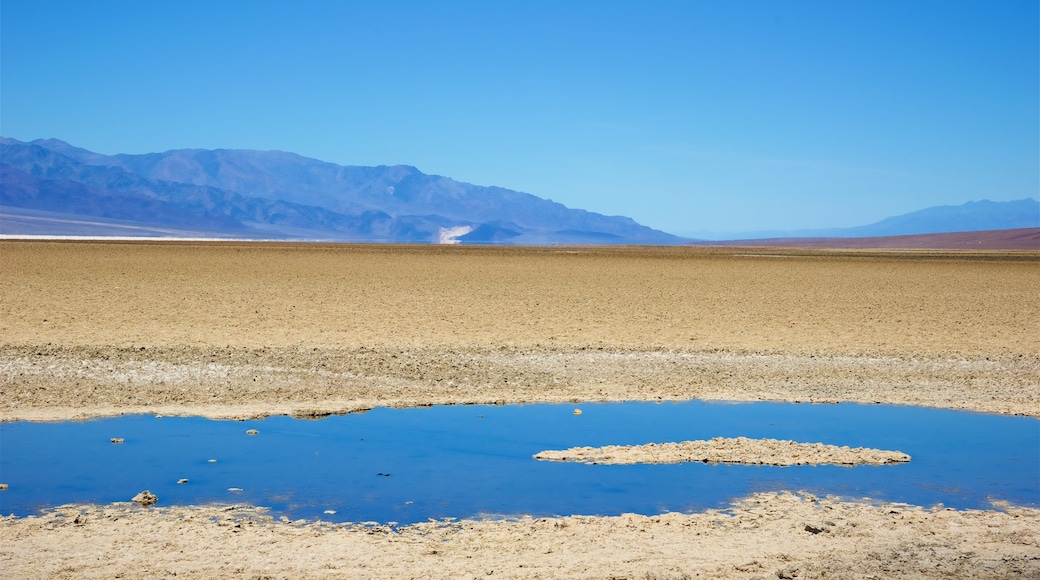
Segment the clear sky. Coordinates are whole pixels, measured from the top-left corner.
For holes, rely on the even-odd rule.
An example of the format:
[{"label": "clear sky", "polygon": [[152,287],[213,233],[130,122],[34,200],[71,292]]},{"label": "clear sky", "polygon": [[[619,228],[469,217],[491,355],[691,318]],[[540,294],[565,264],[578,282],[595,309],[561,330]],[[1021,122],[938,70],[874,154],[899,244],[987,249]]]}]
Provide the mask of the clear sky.
[{"label": "clear sky", "polygon": [[696,1],[453,1],[3,0],[0,6],[0,134],[23,140],[54,137],[100,153],[141,153],[183,148],[279,149],[350,166],[404,164],[462,181],[511,188],[600,213],[629,216],[646,225],[674,233],[854,226],[934,205],[1037,197],[1040,184],[1040,4],[1036,0]]}]

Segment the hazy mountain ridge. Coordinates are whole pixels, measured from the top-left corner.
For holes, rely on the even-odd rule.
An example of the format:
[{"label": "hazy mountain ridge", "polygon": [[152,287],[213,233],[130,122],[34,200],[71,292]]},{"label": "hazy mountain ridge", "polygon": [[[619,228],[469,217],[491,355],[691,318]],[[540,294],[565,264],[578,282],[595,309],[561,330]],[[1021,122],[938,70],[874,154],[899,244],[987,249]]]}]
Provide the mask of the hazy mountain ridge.
[{"label": "hazy mountain ridge", "polygon": [[871,224],[844,228],[829,228],[735,232],[691,232],[686,235],[704,240],[724,241],[797,238],[803,239],[880,237],[1033,228],[1040,227],[1040,201],[1030,198],[1001,202],[987,200],[971,201],[957,206],[935,206],[887,218]]},{"label": "hazy mountain ridge", "polygon": [[[605,216],[503,188],[471,185],[440,176],[424,174],[412,166],[341,166],[279,151],[217,150],[180,150],[140,155],[100,155],[55,139],[26,142],[3,138],[2,164],[51,180],[36,185],[61,189],[55,179],[85,184],[97,196],[116,192],[160,199],[181,210],[198,213],[202,222],[221,215],[238,222],[229,226],[267,237],[376,241],[433,242],[443,240],[442,229],[468,230],[456,240],[470,243],[681,243],[683,239],[642,226],[629,218]],[[5,199],[0,204],[20,208],[13,199]],[[158,219],[155,215],[141,215],[142,222]],[[126,208],[114,213],[124,215],[131,210]],[[53,211],[65,210],[58,202]],[[108,195],[109,202],[121,201]]]},{"label": "hazy mountain ridge", "polygon": [[846,237],[883,236],[978,231],[1040,227],[1040,201],[1029,198],[1004,202],[996,202],[988,200],[972,201],[956,206],[936,206],[885,219],[869,225],[839,230]]}]

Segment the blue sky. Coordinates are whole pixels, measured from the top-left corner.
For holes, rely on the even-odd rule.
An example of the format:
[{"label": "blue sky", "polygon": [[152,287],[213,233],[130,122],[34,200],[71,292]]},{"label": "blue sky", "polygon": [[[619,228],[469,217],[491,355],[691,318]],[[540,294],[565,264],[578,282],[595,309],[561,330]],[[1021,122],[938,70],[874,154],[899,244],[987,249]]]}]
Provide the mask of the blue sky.
[{"label": "blue sky", "polygon": [[140,153],[182,148],[278,149],[349,165],[405,164],[470,183],[504,186],[596,212],[629,217],[674,234],[854,226],[929,206],[1037,197],[1040,184],[1040,10],[1035,0],[970,1],[866,1],[496,2],[98,0],[94,1],[3,0],[0,10],[0,134],[24,140],[53,137],[102,153]]}]

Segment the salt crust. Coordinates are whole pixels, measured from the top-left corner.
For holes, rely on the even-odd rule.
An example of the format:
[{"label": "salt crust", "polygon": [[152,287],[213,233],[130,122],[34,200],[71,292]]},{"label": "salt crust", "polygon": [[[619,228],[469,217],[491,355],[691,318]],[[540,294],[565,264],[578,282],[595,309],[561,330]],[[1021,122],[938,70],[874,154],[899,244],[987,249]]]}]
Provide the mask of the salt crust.
[{"label": "salt crust", "polygon": [[817,443],[801,443],[787,440],[716,437],[710,440],[656,443],[637,445],[590,447],[577,447],[564,450],[547,450],[534,455],[535,459],[553,461],[566,461],[594,464],[683,463],[692,462],[782,466],[831,464],[844,466],[861,465],[879,465],[910,462],[910,456],[901,452],[858,447],[854,448]]}]

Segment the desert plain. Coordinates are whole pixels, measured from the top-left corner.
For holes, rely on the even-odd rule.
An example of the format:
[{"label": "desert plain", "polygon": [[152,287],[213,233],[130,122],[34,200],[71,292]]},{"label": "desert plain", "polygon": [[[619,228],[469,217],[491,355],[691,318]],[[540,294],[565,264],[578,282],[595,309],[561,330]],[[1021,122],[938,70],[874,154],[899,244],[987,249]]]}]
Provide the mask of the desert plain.
[{"label": "desert plain", "polygon": [[[315,418],[373,408],[443,404],[620,401],[708,400],[890,403],[1040,417],[1040,251],[887,250],[708,247],[541,247],[403,246],[269,243],[1,241],[0,251],[0,421],[52,421],[141,413],[237,419],[282,414]],[[785,493],[761,493],[705,513],[434,522],[395,529],[274,519],[259,506],[63,506],[34,517],[0,519],[0,568],[10,577],[412,577],[753,578],[1040,577],[1040,509],[1000,504],[988,510],[957,510]]]}]

